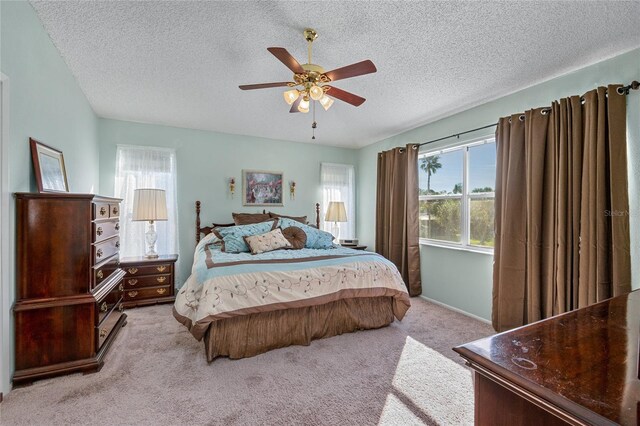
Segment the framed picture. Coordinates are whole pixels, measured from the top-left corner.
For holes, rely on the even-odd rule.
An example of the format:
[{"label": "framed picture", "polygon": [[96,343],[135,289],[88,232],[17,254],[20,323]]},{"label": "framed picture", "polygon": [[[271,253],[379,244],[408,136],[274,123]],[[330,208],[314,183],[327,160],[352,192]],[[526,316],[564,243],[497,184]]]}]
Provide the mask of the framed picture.
[{"label": "framed picture", "polygon": [[38,189],[39,192],[69,192],[69,190],[63,154],[61,151],[41,143],[31,138],[30,143],[32,159],[35,172]]},{"label": "framed picture", "polygon": [[243,206],[283,206],[283,172],[276,172],[253,170],[242,170],[243,184]]}]

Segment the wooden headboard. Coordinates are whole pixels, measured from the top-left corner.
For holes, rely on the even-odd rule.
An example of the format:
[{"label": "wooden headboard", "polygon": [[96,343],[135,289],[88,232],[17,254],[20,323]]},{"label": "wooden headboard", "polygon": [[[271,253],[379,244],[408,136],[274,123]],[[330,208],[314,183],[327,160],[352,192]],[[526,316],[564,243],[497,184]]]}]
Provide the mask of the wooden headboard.
[{"label": "wooden headboard", "polygon": [[[199,200],[195,202],[196,212],[196,245],[200,240],[202,234],[206,235],[212,232],[213,229],[217,227],[222,227],[235,226],[235,223],[226,223],[222,224],[218,223],[213,223],[209,226],[201,227],[200,213],[201,209],[201,203]],[[316,212],[315,224],[316,228],[320,229],[320,204],[316,202],[315,207],[315,214]],[[264,209],[263,212],[265,214],[267,213]]]}]

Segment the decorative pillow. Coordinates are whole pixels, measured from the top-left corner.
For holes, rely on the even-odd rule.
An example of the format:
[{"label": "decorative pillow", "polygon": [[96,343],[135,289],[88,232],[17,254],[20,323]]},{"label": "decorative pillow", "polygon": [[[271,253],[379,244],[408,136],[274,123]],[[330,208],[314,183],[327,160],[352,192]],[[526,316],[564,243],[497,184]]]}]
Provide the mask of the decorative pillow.
[{"label": "decorative pillow", "polygon": [[293,249],[300,249],[304,248],[307,240],[307,236],[305,232],[300,228],[296,226],[291,226],[281,231],[282,233],[291,245]]},{"label": "decorative pillow", "polygon": [[234,226],[230,227],[216,228],[215,231],[222,240],[222,251],[230,253],[249,252],[249,248],[242,237],[263,234],[276,228],[278,223],[278,219],[273,219],[262,223]]},{"label": "decorative pillow", "polygon": [[281,229],[277,228],[273,230],[263,234],[243,237],[245,242],[249,247],[252,254],[258,254],[284,248],[292,248],[291,244],[284,236]]},{"label": "decorative pillow", "polygon": [[299,217],[282,215],[276,214],[278,213],[269,212],[269,216],[272,218],[286,218],[294,220],[303,224],[307,224],[307,216],[301,216]]},{"label": "decorative pillow", "polygon": [[270,215],[266,213],[232,213],[232,215],[235,225],[244,225],[264,222],[271,219]]},{"label": "decorative pillow", "polygon": [[333,244],[334,236],[328,232],[322,231],[308,225],[303,224],[288,218],[279,218],[279,227],[284,230],[290,227],[297,227],[303,230],[307,236],[307,240],[305,244],[305,248],[324,249],[334,248]]}]

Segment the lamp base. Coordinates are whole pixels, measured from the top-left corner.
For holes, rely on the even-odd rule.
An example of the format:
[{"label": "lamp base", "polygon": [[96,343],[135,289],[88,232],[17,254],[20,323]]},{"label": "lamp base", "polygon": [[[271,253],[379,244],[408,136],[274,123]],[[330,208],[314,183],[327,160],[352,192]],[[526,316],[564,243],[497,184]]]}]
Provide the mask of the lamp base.
[{"label": "lamp base", "polygon": [[339,241],[340,233],[340,228],[338,222],[333,222],[332,231],[333,236],[335,241]]},{"label": "lamp base", "polygon": [[154,221],[149,221],[149,226],[145,234],[145,238],[147,245],[147,250],[144,257],[152,259],[160,257],[159,256],[155,248],[156,247],[157,235],[155,228]]}]

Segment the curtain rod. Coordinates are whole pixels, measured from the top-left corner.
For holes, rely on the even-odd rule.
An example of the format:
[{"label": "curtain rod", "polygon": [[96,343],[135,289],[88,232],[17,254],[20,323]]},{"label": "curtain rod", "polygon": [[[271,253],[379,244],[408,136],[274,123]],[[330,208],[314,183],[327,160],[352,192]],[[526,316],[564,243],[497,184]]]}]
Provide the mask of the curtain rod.
[{"label": "curtain rod", "polygon": [[[498,123],[491,124],[480,127],[462,132],[443,137],[425,142],[421,143],[417,145],[418,147],[447,139],[454,137],[458,138],[462,135],[489,128],[493,127],[498,125]],[[632,81],[629,85],[620,87],[619,86],[618,93],[628,95],[631,90],[636,90],[640,89],[640,82],[636,81]]]}]

